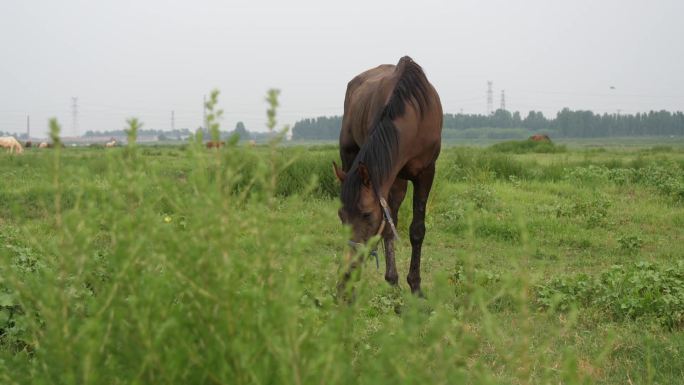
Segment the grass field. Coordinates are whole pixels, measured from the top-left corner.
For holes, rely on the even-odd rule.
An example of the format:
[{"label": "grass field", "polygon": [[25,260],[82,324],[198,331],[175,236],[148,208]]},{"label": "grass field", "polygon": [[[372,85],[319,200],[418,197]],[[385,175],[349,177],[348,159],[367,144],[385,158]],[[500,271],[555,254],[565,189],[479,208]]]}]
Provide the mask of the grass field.
[{"label": "grass field", "polygon": [[337,186],[330,163],[337,158],[336,146],[228,147],[216,152],[193,146],[86,149],[29,150],[21,156],[0,155],[0,384],[298,383],[555,384],[677,384],[684,376],[684,148],[680,144],[583,147],[569,143],[550,152],[513,144],[504,148],[448,147],[442,151],[428,208],[422,275],[426,299],[412,297],[405,281],[410,253],[407,230],[410,219],[410,196],[400,211],[397,259],[401,286],[389,287],[371,259],[363,265],[352,304],[337,303],[335,287],[348,234],[337,219]]}]

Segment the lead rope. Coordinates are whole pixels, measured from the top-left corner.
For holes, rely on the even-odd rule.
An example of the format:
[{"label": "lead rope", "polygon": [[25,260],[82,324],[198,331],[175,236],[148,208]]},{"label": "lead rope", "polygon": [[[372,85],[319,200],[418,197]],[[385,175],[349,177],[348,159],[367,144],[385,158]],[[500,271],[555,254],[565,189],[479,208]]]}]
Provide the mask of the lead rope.
[{"label": "lead rope", "polygon": [[[371,253],[375,258],[376,264],[376,270],[379,270],[379,258],[377,250],[377,246]],[[377,233],[376,232],[376,236],[379,235],[381,236],[383,231],[385,227],[386,221],[384,218]],[[384,250],[384,238],[379,241],[383,243],[383,252]]]},{"label": "lead rope", "polygon": [[[384,218],[378,234],[381,234],[384,229],[386,223],[389,223],[391,229],[395,240],[399,241],[399,237],[397,231],[390,213],[388,205],[385,199],[378,194],[378,195]],[[387,251],[384,242],[384,238],[382,239],[383,247],[383,253],[387,259]],[[374,250],[376,259],[376,269],[380,270],[379,269],[379,263],[377,254]]]},{"label": "lead rope", "polygon": [[392,231],[394,237],[398,242],[399,238],[399,237],[395,226],[392,219],[387,202],[384,198],[380,197],[379,199],[383,212],[385,218],[383,222],[388,222]]}]

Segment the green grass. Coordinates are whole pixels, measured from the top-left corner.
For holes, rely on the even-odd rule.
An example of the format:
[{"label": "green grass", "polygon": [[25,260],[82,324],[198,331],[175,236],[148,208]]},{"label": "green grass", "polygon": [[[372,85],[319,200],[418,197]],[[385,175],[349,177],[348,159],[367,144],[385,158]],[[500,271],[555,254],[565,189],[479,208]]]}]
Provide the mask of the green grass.
[{"label": "green grass", "polygon": [[526,153],[558,153],[566,151],[566,147],[561,145],[557,145],[549,141],[542,141],[523,140],[519,141],[508,141],[495,144],[489,147],[490,150],[494,152],[511,153],[519,154]]},{"label": "green grass", "polygon": [[[29,150],[22,156],[0,155],[0,382],[9,384],[252,383],[376,383],[571,384],[678,383],[684,375],[684,285],[680,263],[684,257],[684,152],[674,143],[671,148],[609,148],[599,151],[570,148],[558,153],[514,153],[478,148],[453,147],[442,150],[428,210],[422,274],[426,300],[413,297],[402,278],[398,289],[387,286],[372,260],[362,266],[353,304],[338,304],[335,288],[349,231],[336,218],[338,186],[330,163],[338,158],[335,146],[269,148],[235,146],[212,152],[197,146],[94,149]],[[410,246],[408,232],[411,211],[409,194],[400,212],[397,259],[400,276],[407,275]]]}]

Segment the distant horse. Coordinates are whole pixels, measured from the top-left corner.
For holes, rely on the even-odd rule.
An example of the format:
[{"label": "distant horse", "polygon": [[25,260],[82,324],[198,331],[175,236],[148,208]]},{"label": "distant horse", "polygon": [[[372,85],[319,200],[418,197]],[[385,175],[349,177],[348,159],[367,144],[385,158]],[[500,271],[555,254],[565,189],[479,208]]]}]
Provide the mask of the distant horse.
[{"label": "distant horse", "polygon": [[23,149],[21,145],[16,139],[16,138],[10,136],[8,137],[0,137],[0,147],[3,148],[7,148],[9,153],[14,153],[15,151],[18,155],[23,153]]},{"label": "distant horse", "polygon": [[[406,194],[408,180],[413,183],[413,216],[409,231],[412,248],[410,267],[407,281],[413,293],[420,293],[420,265],[422,245],[425,233],[425,211],[435,172],[435,164],[441,149],[442,109],[439,95],[427,79],[421,67],[406,55],[396,65],[381,65],[360,74],[348,83],[344,105],[344,112],[339,142],[342,170],[333,162],[334,171],[341,184],[341,198],[342,206],[338,213],[342,222],[351,226],[353,231],[352,238],[349,242],[352,248],[366,242],[375,235],[381,235],[385,244],[386,264],[385,280],[394,285],[398,284],[393,242],[397,235],[395,225],[398,219],[399,208]],[[351,276],[351,271],[359,262],[354,260],[340,283],[341,288]]]},{"label": "distant horse", "polygon": [[25,148],[31,148],[33,144],[32,141],[26,141],[24,147]]},{"label": "distant horse", "polygon": [[209,149],[213,148],[217,148],[217,149],[222,147],[225,146],[225,142],[223,141],[208,141],[206,144],[206,148]]},{"label": "distant horse", "polygon": [[112,148],[117,146],[117,140],[112,138],[110,141],[105,143],[105,147],[108,148]]},{"label": "distant horse", "polygon": [[538,135],[534,135],[530,136],[528,140],[538,142],[550,142],[551,140],[549,136],[544,134],[536,134]]},{"label": "distant horse", "polygon": [[42,149],[45,148],[49,148],[50,146],[51,145],[46,142],[41,142],[38,147],[38,148]]}]

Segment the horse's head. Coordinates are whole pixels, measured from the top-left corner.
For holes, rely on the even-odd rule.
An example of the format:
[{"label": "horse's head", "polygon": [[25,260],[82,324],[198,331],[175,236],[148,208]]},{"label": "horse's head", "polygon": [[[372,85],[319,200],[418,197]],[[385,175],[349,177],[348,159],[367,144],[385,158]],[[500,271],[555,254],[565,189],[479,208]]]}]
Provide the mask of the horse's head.
[{"label": "horse's head", "polygon": [[347,173],[342,170],[333,162],[334,171],[337,178],[342,183],[342,190],[341,194],[342,206],[338,211],[338,215],[343,224],[348,225],[352,227],[352,236],[351,243],[364,243],[374,236],[382,233],[385,223],[384,215],[380,198],[374,187],[367,167],[364,163],[360,162]]}]

